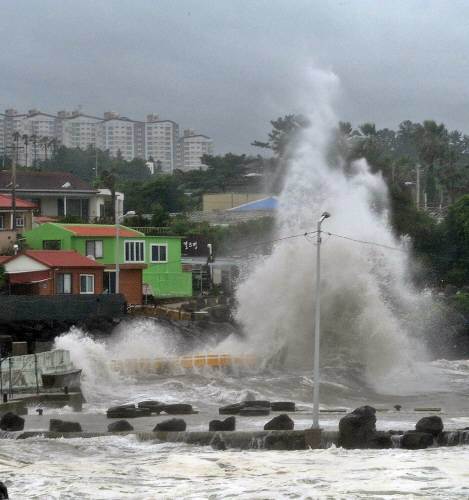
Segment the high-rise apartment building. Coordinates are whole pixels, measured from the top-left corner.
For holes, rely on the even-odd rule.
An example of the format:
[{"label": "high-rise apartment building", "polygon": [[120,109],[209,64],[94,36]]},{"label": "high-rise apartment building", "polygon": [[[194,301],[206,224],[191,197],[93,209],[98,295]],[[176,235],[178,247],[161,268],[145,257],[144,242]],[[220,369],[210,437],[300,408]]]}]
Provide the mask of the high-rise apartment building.
[{"label": "high-rise apartment building", "polygon": [[104,115],[104,120],[97,125],[97,144],[98,148],[109,151],[110,155],[114,157],[122,157],[125,161],[130,161],[136,158],[144,158],[145,152],[145,137],[144,130],[145,124],[142,122],[138,122],[125,117],[121,117],[116,113],[107,111]]},{"label": "high-rise apartment building", "polygon": [[156,171],[160,171],[171,174],[176,167],[176,156],[177,142],[179,135],[179,128],[178,124],[170,120],[160,120],[158,115],[154,114],[149,114],[145,123],[146,137],[146,159],[153,161]]},{"label": "high-rise apartment building", "polygon": [[202,157],[213,153],[213,142],[210,137],[200,134],[196,134],[194,130],[190,129],[184,129],[184,135],[178,140],[177,157],[177,168],[183,171],[203,169],[207,166],[203,164]]},{"label": "high-rise apartment building", "polygon": [[[51,157],[53,150],[61,145],[71,148],[87,149],[90,145],[109,152],[112,157],[120,156],[127,161],[139,158],[153,161],[155,172],[171,173],[177,168],[185,171],[204,168],[201,158],[205,154],[213,154],[213,141],[208,136],[197,134],[192,129],[185,129],[183,137],[179,138],[179,125],[171,120],[162,119],[156,114],[148,114],[145,122],[123,117],[114,112],[105,112],[103,118],[85,114],[80,111],[59,111],[56,116],[34,109],[23,115],[14,109],[7,109],[4,114],[0,114],[0,153],[2,157],[11,156],[13,150],[20,165],[32,166],[37,162]],[[16,131],[20,135],[14,140]]]},{"label": "high-rise apartment building", "polygon": [[79,148],[84,150],[91,146],[96,147],[97,139],[97,125],[102,122],[101,118],[83,114],[77,111],[72,112],[60,111],[58,114],[59,132],[58,134],[61,139],[61,144],[69,148]]}]

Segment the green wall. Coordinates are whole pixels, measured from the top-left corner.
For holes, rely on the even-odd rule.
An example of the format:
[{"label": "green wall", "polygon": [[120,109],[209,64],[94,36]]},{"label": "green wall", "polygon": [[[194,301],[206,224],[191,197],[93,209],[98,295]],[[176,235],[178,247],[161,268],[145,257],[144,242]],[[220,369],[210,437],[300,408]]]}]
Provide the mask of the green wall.
[{"label": "green wall", "polygon": [[[145,263],[148,267],[143,270],[143,282],[149,284],[155,297],[186,297],[192,295],[192,276],[190,272],[183,272],[181,262],[181,248],[180,237],[145,236],[141,233],[136,233],[135,237],[119,237],[119,264],[125,264],[125,240],[145,241]],[[31,249],[43,249],[43,240],[61,240],[61,250],[75,250],[82,255],[86,255],[86,240],[103,240],[103,257],[95,260],[103,264],[115,264],[115,247],[116,241],[114,237],[93,237],[75,236],[60,225],[55,223],[46,223],[26,233],[25,237],[28,245]],[[167,245],[167,263],[151,263],[151,244]]]}]

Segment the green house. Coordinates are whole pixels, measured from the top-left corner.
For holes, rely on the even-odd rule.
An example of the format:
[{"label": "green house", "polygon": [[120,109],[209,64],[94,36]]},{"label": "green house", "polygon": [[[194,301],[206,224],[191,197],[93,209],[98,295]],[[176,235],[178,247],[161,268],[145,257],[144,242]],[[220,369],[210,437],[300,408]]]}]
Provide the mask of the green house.
[{"label": "green house", "polygon": [[[119,226],[119,241],[118,256],[121,269],[137,267],[143,268],[143,282],[148,288],[148,293],[158,297],[186,297],[192,295],[192,273],[182,271],[181,256],[181,238],[170,236],[146,236],[140,232],[124,226]],[[46,223],[24,234],[27,244],[31,249],[74,250],[83,255],[95,257],[96,261],[110,266],[104,273],[104,288],[112,293],[115,288],[116,236],[116,226],[112,225],[86,224],[74,224]]]}]

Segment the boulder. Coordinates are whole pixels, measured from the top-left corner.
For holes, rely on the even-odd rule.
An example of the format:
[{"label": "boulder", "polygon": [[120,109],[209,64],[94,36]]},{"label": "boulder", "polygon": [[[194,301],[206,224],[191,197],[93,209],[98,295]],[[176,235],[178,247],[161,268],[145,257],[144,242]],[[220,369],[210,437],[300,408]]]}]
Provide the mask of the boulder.
[{"label": "boulder", "polygon": [[4,483],[0,481],[0,500],[4,500],[4,499],[8,500],[9,499],[8,492],[7,488]]},{"label": "boulder", "polygon": [[163,411],[166,413],[171,415],[190,414],[194,413],[192,406],[193,405],[187,404],[165,404],[167,405],[163,405]]},{"label": "boulder", "polygon": [[376,432],[376,410],[372,407],[368,406],[364,406],[356,409],[342,418],[339,423],[339,429],[338,446],[349,449],[364,448],[368,448],[370,440],[373,438]]},{"label": "boulder", "polygon": [[232,404],[219,408],[219,414],[222,415],[235,415],[239,414],[240,410],[244,408],[246,404],[242,403],[234,403],[236,404]]},{"label": "boulder", "polygon": [[258,407],[271,408],[271,404],[270,401],[260,400],[246,400],[241,403],[243,403],[245,407]]},{"label": "boulder", "polygon": [[428,433],[413,431],[405,432],[400,442],[401,448],[406,449],[414,450],[419,449],[425,449],[429,446],[433,445],[433,438],[432,434]]},{"label": "boulder", "polygon": [[273,433],[266,436],[263,443],[263,448],[271,450],[302,450],[306,449],[305,437],[303,433],[287,433]]},{"label": "boulder", "polygon": [[425,417],[419,420],[416,425],[416,431],[430,434],[435,437],[439,435],[443,430],[444,426],[442,420],[439,416],[428,416],[430,417]]},{"label": "boulder", "polygon": [[174,432],[180,432],[186,430],[186,422],[182,419],[178,419],[175,418],[163,421],[157,424],[153,430],[155,432],[159,431]]},{"label": "boulder", "polygon": [[149,400],[147,401],[143,401],[138,403],[137,406],[139,408],[144,408],[149,409],[151,413],[156,413],[158,414],[164,410],[164,408],[165,404],[161,402],[154,400]]},{"label": "boulder", "polygon": [[295,402],[272,402],[270,406],[272,411],[283,411],[292,412],[296,411],[296,407]]},{"label": "boulder", "polygon": [[57,419],[51,419],[49,423],[49,431],[54,432],[64,433],[69,432],[81,432],[82,430],[80,423],[76,422],[64,421]]},{"label": "boulder", "polygon": [[128,422],[125,420],[120,420],[113,422],[108,425],[108,432],[118,432],[133,431],[134,429],[132,425]]},{"label": "boulder", "polygon": [[120,405],[113,407],[109,408],[106,413],[108,418],[116,418],[123,419],[141,417],[146,416],[150,416],[152,412],[149,408],[136,408],[135,405]]},{"label": "boulder", "polygon": [[24,424],[25,420],[23,418],[12,412],[7,412],[1,417],[0,422],[0,429],[6,431],[19,431],[24,429]]},{"label": "boulder", "polygon": [[224,441],[219,435],[215,435],[215,436],[210,443],[210,444],[213,449],[223,451],[227,449],[226,445]]},{"label": "boulder", "polygon": [[294,421],[286,414],[282,414],[275,417],[264,425],[264,430],[294,430]]},{"label": "boulder", "polygon": [[389,432],[380,431],[376,431],[369,439],[367,448],[374,449],[386,449],[393,448],[392,434]]},{"label": "boulder", "polygon": [[231,314],[231,310],[229,306],[220,304],[216,305],[210,305],[210,306],[207,310],[212,321],[227,322],[230,320]]},{"label": "boulder", "polygon": [[247,406],[239,411],[239,415],[242,416],[268,416],[270,413],[270,408],[268,408],[260,406]]},{"label": "boulder", "polygon": [[236,422],[235,421],[235,416],[231,416],[222,421],[220,420],[213,420],[209,422],[209,431],[234,431],[235,429]]}]

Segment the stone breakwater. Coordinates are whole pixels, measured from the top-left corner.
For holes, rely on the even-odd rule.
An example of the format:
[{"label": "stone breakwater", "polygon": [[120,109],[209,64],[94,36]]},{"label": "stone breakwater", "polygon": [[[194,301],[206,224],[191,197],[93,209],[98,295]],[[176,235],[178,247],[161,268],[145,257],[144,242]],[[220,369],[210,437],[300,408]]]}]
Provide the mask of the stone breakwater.
[{"label": "stone breakwater", "polygon": [[4,431],[0,438],[24,439],[40,436],[47,438],[87,438],[117,435],[135,435],[139,441],[152,441],[182,443],[200,446],[211,446],[216,450],[233,449],[299,450],[311,448],[328,448],[333,445],[347,449],[376,449],[399,448],[414,450],[440,446],[453,446],[469,444],[469,428],[445,431],[441,417],[433,415],[421,418],[412,430],[376,431],[376,410],[369,406],[360,407],[346,415],[340,421],[338,430],[318,430],[312,429],[294,430],[294,420],[284,413],[276,416],[265,423],[264,430],[248,431],[236,429],[236,419],[233,415],[223,420],[213,420],[208,423],[208,431],[191,431],[183,418],[170,418],[157,424],[152,431],[135,431],[130,423],[125,420],[115,420],[108,425],[107,432],[89,432],[78,423],[51,419],[48,431],[24,431],[21,425],[16,425],[17,421],[11,414],[0,424],[0,428]]}]

